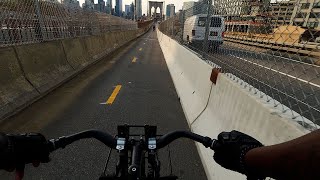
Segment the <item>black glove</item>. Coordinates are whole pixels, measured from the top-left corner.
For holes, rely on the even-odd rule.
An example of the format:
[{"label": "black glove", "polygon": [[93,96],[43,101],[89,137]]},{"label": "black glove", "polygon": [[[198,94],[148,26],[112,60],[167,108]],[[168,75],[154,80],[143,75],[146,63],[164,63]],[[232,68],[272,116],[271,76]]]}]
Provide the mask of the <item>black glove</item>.
[{"label": "black glove", "polygon": [[49,162],[49,150],[48,143],[46,139],[43,135],[36,133],[21,134],[19,135],[4,134],[0,133],[0,169],[11,171],[15,169],[20,172],[24,172],[23,171],[25,164],[31,163],[36,164]]},{"label": "black glove", "polygon": [[215,153],[214,154],[214,160],[223,167],[227,169],[241,173],[247,175],[248,179],[265,179],[265,177],[262,177],[256,173],[253,169],[250,169],[245,165],[244,158],[247,152],[252,149],[264,146],[260,142],[246,134],[234,130],[230,132],[223,132],[218,135],[218,140],[213,143]]}]

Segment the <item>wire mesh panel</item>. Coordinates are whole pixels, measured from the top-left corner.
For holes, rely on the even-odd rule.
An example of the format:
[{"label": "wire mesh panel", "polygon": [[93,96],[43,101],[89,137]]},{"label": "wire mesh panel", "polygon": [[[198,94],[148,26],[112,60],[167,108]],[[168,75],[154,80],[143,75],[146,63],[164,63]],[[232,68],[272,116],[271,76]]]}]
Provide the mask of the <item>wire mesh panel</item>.
[{"label": "wire mesh panel", "polygon": [[312,130],[317,129],[320,122],[320,26],[320,1],[284,1],[256,0],[215,0],[214,2],[206,0],[198,2],[191,8],[182,10],[174,17],[163,22],[160,27],[161,31],[197,52],[207,60],[217,65],[232,78],[237,77],[246,82],[249,87],[276,107],[281,108],[284,113],[290,113],[293,120],[297,121],[305,127]]},{"label": "wire mesh panel", "polygon": [[78,6],[61,4],[57,1],[33,0],[0,0],[0,47],[47,41],[59,39],[78,37],[103,33],[110,31],[121,30],[130,30],[137,29],[137,23],[133,21],[99,12],[97,12],[91,9],[83,9]]}]

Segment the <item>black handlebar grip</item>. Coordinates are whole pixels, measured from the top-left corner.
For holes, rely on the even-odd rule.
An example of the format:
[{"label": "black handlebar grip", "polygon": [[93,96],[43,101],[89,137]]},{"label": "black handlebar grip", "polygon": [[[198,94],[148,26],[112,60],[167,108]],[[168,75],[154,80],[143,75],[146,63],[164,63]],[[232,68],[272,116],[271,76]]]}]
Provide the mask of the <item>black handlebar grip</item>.
[{"label": "black handlebar grip", "polygon": [[9,134],[5,135],[6,134],[0,134],[0,169],[8,169],[17,167],[19,165],[24,164],[31,163],[35,161],[43,162],[44,163],[49,161],[49,152],[48,143],[45,137],[38,133],[30,133],[26,134],[14,135]]}]

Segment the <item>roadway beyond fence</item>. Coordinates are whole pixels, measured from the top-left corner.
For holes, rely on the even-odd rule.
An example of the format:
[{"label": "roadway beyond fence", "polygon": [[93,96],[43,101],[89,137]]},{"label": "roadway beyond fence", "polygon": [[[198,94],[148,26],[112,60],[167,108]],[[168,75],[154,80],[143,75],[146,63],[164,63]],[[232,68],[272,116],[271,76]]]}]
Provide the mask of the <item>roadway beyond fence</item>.
[{"label": "roadway beyond fence", "polygon": [[90,65],[97,62],[102,57],[110,54],[132,40],[144,34],[151,27],[151,21],[149,24],[140,29],[132,30],[108,32],[98,35],[45,42],[0,48],[0,85],[0,119],[3,119],[19,111],[68,80],[76,75]]},{"label": "roadway beyond fence", "polygon": [[[265,96],[258,96],[262,93],[256,89],[249,86],[244,81],[229,73],[219,73],[219,68],[213,64],[209,65],[203,60],[196,53],[180,44],[158,30],[158,38],[178,94],[187,119],[190,127],[193,131],[211,137],[216,137],[222,131],[238,130],[247,133],[267,145],[284,142],[308,133],[309,131],[300,125],[297,119],[293,120],[291,113],[286,113],[280,108],[275,107]],[[210,150],[198,145],[198,149],[207,174],[208,179],[246,179],[246,177],[223,168],[211,160],[214,153]]]},{"label": "roadway beyond fence", "polygon": [[[310,129],[317,129],[320,124],[320,87],[319,44],[318,42],[320,31],[314,29],[307,19],[300,19],[298,24],[288,25],[287,22],[283,24],[277,23],[278,15],[271,15],[278,5],[283,5],[282,2],[272,3],[262,3],[256,8],[257,2],[253,1],[248,3],[232,4],[239,1],[217,1],[212,5],[208,6],[209,1],[203,1],[198,3],[192,8],[184,10],[172,17],[161,23],[160,28],[161,32],[174,39],[181,44],[193,50],[205,59],[219,66],[223,72],[227,72],[232,74],[243,80],[248,87],[258,89],[258,94],[277,107],[282,107],[282,111],[286,112],[290,111],[292,119],[300,119],[301,124]],[[246,7],[248,15],[240,13],[238,7]],[[287,7],[301,7],[301,2],[300,2]],[[297,14],[291,16],[298,19],[300,9],[298,8]],[[311,11],[310,15],[314,16]]]}]

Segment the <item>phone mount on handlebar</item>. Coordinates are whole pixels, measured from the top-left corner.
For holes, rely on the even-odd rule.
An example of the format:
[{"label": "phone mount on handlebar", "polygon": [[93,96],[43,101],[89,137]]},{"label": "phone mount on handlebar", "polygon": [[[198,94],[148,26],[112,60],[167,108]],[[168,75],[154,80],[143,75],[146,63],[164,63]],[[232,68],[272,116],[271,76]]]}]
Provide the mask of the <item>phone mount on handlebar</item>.
[{"label": "phone mount on handlebar", "polygon": [[[116,173],[113,175],[106,175],[106,171],[112,150],[110,150],[108,158],[105,169],[102,176],[98,179],[103,180],[118,180],[123,179],[138,180],[149,180],[160,179],[175,180],[179,177],[171,175],[166,177],[160,177],[160,163],[158,159],[157,150],[157,144],[156,140],[157,136],[157,127],[148,125],[142,126],[138,126],[122,125],[118,127],[117,143],[116,148],[119,155],[118,162],[116,166]],[[129,130],[133,128],[144,128],[144,134],[131,134]]]}]

